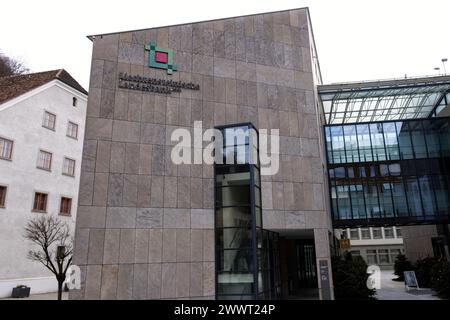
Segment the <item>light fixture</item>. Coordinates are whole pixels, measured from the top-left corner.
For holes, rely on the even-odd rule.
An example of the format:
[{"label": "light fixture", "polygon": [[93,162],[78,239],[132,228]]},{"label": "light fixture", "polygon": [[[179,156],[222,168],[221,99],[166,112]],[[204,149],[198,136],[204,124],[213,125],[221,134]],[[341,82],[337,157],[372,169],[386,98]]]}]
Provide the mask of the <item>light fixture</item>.
[{"label": "light fixture", "polygon": [[443,65],[444,75],[446,74],[445,62],[449,61],[448,60],[447,58],[442,58],[441,60]]}]

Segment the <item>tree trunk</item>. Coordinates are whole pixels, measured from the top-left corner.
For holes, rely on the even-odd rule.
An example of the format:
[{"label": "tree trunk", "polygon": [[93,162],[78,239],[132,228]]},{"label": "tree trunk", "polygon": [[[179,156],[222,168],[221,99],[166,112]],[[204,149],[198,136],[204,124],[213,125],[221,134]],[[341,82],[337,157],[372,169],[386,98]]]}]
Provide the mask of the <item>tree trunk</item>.
[{"label": "tree trunk", "polygon": [[58,280],[58,300],[62,300],[62,295],[63,285],[64,281],[62,281]]}]

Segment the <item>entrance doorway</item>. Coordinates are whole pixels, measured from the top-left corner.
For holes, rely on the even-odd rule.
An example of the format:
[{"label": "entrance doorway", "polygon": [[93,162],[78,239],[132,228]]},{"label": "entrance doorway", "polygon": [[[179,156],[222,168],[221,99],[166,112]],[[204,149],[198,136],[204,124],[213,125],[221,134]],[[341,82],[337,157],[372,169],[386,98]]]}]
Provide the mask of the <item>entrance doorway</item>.
[{"label": "entrance doorway", "polygon": [[317,288],[316,256],[315,258],[314,239],[308,239],[306,240],[296,240],[297,264],[296,271],[298,275],[298,284],[297,288]]},{"label": "entrance doorway", "polygon": [[282,299],[308,300],[318,300],[319,296],[317,270],[315,250],[314,237],[312,233],[307,235],[304,230],[301,235],[294,238],[290,236],[280,237],[280,251],[281,269],[282,291]]}]

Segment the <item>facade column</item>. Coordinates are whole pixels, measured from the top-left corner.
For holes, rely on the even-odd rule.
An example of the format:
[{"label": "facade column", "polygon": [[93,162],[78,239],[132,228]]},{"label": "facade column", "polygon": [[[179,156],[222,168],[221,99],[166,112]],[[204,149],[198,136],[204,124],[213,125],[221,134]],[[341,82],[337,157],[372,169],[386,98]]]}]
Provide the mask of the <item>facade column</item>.
[{"label": "facade column", "polygon": [[334,300],[334,290],[333,285],[331,264],[330,253],[330,238],[328,229],[314,229],[314,236],[316,259],[317,277],[318,281],[319,295],[320,300]]}]

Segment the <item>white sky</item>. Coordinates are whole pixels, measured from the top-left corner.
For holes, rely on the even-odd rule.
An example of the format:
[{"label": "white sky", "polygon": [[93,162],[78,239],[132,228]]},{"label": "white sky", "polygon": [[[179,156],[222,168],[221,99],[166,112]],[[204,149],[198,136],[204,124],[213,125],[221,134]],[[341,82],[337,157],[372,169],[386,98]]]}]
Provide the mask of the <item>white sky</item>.
[{"label": "white sky", "polygon": [[[450,0],[407,1],[403,0],[300,0],[296,1],[286,0],[171,0],[167,1],[111,0],[70,1],[58,0],[16,0],[2,2],[0,24],[0,50],[7,55],[23,60],[33,72],[64,68],[88,90],[92,44],[85,35],[138,29],[287,9],[309,6],[324,83],[391,78],[437,74],[436,67],[443,69],[441,59],[450,57],[449,24]],[[446,63],[447,71],[450,74],[450,63]]]}]

